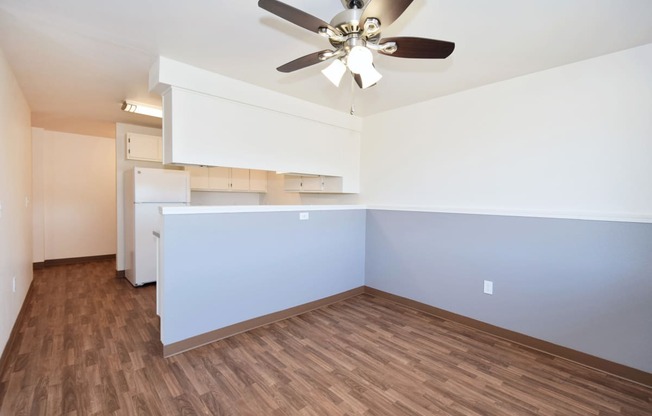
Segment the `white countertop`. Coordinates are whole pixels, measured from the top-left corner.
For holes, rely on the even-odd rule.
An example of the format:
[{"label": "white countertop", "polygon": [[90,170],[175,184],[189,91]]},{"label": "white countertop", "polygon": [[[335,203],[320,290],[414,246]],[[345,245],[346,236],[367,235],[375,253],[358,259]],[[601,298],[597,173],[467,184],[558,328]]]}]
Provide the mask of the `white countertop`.
[{"label": "white countertop", "polygon": [[346,210],[363,210],[368,207],[365,205],[245,205],[241,206],[178,206],[160,207],[161,215],[177,215],[200,214],[234,213],[278,212],[297,211],[323,211]]},{"label": "white countertop", "polygon": [[366,209],[375,210],[408,211],[460,214],[510,216],[565,219],[646,223],[652,223],[652,219],[649,215],[613,214],[585,213],[578,212],[567,213],[540,211],[526,211],[495,209],[476,209],[441,207],[419,207],[397,206],[363,205],[244,205],[240,206],[181,206],[161,207],[160,211],[164,215],[210,214],[223,213],[285,212],[290,211],[322,211],[345,210],[362,210]]}]

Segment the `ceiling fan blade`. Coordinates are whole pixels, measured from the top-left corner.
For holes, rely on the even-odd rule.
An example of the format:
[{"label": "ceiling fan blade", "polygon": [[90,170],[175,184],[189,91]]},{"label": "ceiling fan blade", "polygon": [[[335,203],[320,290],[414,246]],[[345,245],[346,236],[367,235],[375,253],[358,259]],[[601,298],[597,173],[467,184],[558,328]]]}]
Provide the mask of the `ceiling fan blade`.
[{"label": "ceiling fan blade", "polygon": [[358,74],[351,72],[353,78],[360,89],[363,89],[363,86],[362,77]]},{"label": "ceiling fan blade", "polygon": [[323,58],[323,53],[333,52],[329,50],[323,50],[318,52],[312,53],[296,59],[283,65],[278,67],[277,70],[280,72],[289,73],[318,63],[323,62],[331,58],[333,56]]},{"label": "ceiling fan blade", "polygon": [[413,0],[370,0],[370,1],[365,8],[360,19],[361,26],[367,18],[376,18],[379,20],[381,27],[386,28],[392,23],[409,7]]},{"label": "ceiling fan blade", "polygon": [[378,52],[388,56],[407,58],[434,59],[443,59],[448,57],[453,51],[455,47],[455,43],[451,42],[432,39],[413,37],[392,37],[381,39],[379,43],[380,46],[388,42],[392,42],[396,43],[397,49],[394,53],[383,52],[382,47]]},{"label": "ceiling fan blade", "polygon": [[313,32],[318,33],[320,27],[328,28],[339,35],[340,31],[334,28],[329,24],[322,20],[303,11],[276,0],[258,0],[258,6],[288,21]]}]

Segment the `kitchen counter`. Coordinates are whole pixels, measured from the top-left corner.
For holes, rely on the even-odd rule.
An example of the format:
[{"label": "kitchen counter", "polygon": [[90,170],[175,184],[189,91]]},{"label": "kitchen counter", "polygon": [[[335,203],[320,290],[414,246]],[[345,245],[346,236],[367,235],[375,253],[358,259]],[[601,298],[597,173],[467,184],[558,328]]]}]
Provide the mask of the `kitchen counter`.
[{"label": "kitchen counter", "polygon": [[313,211],[359,210],[365,210],[367,207],[363,205],[253,205],[231,206],[194,206],[189,206],[161,207],[161,214],[166,215],[208,214],[233,213],[247,213],[264,212]]}]

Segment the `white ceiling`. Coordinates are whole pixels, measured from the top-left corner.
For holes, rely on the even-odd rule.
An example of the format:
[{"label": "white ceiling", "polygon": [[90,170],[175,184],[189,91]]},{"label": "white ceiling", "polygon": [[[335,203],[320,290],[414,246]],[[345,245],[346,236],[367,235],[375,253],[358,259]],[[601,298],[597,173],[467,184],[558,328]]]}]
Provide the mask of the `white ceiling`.
[{"label": "white ceiling", "polygon": [[[298,57],[330,47],[326,40],[260,9],[255,0],[85,0],[0,0],[0,44],[32,109],[34,125],[54,130],[93,130],[99,135],[112,129],[115,122],[160,126],[157,119],[120,112],[119,107],[124,98],[149,103],[159,104],[161,98],[147,91],[148,71],[155,59],[160,55],[348,113],[352,91],[348,82],[336,89],[319,72],[326,64],[317,65],[289,74],[277,73],[276,67]],[[652,0],[415,0],[408,10],[391,27],[383,29],[383,36],[419,36],[456,42],[455,52],[446,60],[412,60],[376,55],[375,64],[384,77],[377,86],[364,91],[355,90],[356,114],[363,116],[483,85],[645,44],[652,43]],[[289,4],[327,21],[344,8],[339,0],[285,0]]]}]

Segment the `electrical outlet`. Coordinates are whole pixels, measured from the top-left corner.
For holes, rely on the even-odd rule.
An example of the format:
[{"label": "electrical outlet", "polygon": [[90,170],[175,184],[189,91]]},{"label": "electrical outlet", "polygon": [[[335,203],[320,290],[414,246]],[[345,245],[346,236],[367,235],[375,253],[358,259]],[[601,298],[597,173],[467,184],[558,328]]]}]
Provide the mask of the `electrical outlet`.
[{"label": "electrical outlet", "polygon": [[16,277],[14,277],[16,276],[12,277],[12,293],[16,293]]},{"label": "electrical outlet", "polygon": [[309,212],[301,212],[299,215],[299,219],[302,220],[309,220]]},{"label": "electrical outlet", "polygon": [[484,293],[487,294],[492,295],[493,293],[493,283],[492,281],[484,280]]},{"label": "electrical outlet", "polygon": [[30,204],[30,200],[29,197],[25,197],[25,207],[28,208]]}]

